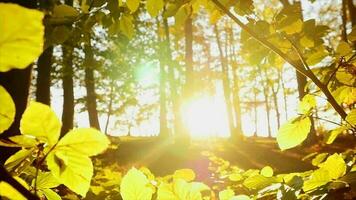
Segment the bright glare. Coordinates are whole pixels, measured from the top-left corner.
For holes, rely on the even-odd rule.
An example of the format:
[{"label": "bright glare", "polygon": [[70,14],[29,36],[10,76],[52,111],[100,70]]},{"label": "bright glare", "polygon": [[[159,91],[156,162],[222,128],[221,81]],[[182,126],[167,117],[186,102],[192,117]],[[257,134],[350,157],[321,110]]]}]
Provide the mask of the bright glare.
[{"label": "bright glare", "polygon": [[202,138],[218,136],[221,137],[228,137],[230,134],[228,130],[228,123],[226,115],[226,108],[223,100],[224,99],[210,96],[204,96],[190,101],[183,106],[182,112],[184,123],[190,133],[191,136],[195,138]]}]

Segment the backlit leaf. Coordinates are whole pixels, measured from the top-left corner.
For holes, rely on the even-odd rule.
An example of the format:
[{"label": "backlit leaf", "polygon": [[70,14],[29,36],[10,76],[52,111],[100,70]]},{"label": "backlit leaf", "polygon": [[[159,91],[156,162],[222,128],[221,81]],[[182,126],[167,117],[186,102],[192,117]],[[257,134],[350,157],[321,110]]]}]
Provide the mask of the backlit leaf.
[{"label": "backlit leaf", "polygon": [[147,0],[146,4],[146,8],[148,12],[151,16],[152,17],[156,17],[161,10],[163,9],[164,5],[164,1],[162,0]]},{"label": "backlit leaf", "polygon": [[152,188],[149,185],[149,181],[145,175],[140,171],[135,168],[131,168],[123,178],[120,187],[120,192],[123,199],[124,200],[151,200],[151,199],[153,192]]},{"label": "backlit leaf", "polygon": [[273,175],[273,169],[269,166],[265,166],[267,167],[262,168],[260,174],[266,177],[272,177]]},{"label": "backlit leaf", "polygon": [[219,194],[219,200],[229,200],[235,195],[234,191],[230,189],[225,189],[227,190],[220,191]]},{"label": "backlit leaf", "polygon": [[[0,109],[0,134],[9,128],[13,122],[15,117],[15,105],[10,95],[6,90],[5,88],[0,85],[0,100],[1,104]],[[0,53],[1,51],[1,44],[0,46]],[[0,54],[0,60],[2,59]],[[1,64],[0,67],[1,69]]]},{"label": "backlit leaf", "polygon": [[346,118],[346,121],[353,125],[356,125],[356,109],[352,109],[354,110],[351,110],[351,112],[349,112]]},{"label": "backlit leaf", "polygon": [[327,160],[319,165],[320,169],[322,169],[328,171],[329,173],[330,178],[335,179],[336,179],[346,174],[346,164],[344,160],[341,155],[340,155],[336,153],[327,158]]},{"label": "backlit leaf", "polygon": [[[0,184],[0,197],[6,197],[7,199],[14,200],[25,200],[28,198],[23,197],[21,193],[19,192],[9,184],[7,182],[1,181]],[[18,182],[26,188],[29,189],[29,187],[26,182],[22,179],[18,177],[14,177]]]},{"label": "backlit leaf", "polygon": [[120,18],[119,25],[120,30],[127,38],[131,39],[133,37],[134,33],[134,25],[132,21],[132,16],[128,15],[124,15]]},{"label": "backlit leaf", "polygon": [[189,169],[179,169],[174,172],[173,177],[176,179],[182,179],[189,182],[190,181],[194,180],[195,178],[195,174],[193,170]]},{"label": "backlit leaf", "polygon": [[284,150],[292,148],[302,143],[307,137],[310,130],[311,124],[310,119],[307,117],[303,118],[298,118],[294,120],[290,121],[283,125],[281,127],[278,132],[277,137],[277,141],[279,146],[281,150]]},{"label": "backlit leaf", "polygon": [[0,72],[6,72],[13,68],[24,69],[36,59],[41,53],[43,49],[43,44],[44,28],[42,24],[42,20],[45,14],[37,10],[25,8],[16,4],[4,3],[0,3],[0,42]]},{"label": "backlit leaf", "polygon": [[328,171],[323,169],[317,169],[319,170],[315,170],[310,177],[310,179],[305,181],[303,186],[303,190],[307,192],[308,191],[312,190],[316,188],[324,185],[331,181],[331,178]]},{"label": "backlit leaf", "polygon": [[131,13],[134,13],[139,8],[140,0],[127,0],[126,3],[128,8],[130,9]]},{"label": "backlit leaf", "polygon": [[48,106],[44,104],[36,102],[31,102],[27,108],[22,116],[20,124],[20,129],[22,134],[27,135],[33,136],[43,141],[47,141],[50,145],[54,145],[58,140],[60,133],[61,125],[60,121],[53,110]]},{"label": "backlit leaf", "polygon": [[308,94],[306,95],[305,95],[299,105],[299,112],[302,114],[306,114],[312,109],[316,107],[316,101],[314,96],[309,94]]}]

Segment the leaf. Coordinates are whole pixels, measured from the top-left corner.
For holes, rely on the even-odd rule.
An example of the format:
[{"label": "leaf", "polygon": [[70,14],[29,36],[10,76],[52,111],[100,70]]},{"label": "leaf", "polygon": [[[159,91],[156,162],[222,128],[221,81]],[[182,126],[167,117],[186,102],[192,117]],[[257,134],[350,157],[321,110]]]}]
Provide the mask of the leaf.
[{"label": "leaf", "polygon": [[99,131],[93,128],[78,128],[72,130],[65,135],[58,143],[55,149],[57,150],[70,151],[87,156],[92,156],[97,155],[101,153],[105,150],[106,150],[109,145],[110,142],[106,135],[105,135]]},{"label": "leaf", "polygon": [[233,190],[229,189],[225,189],[225,190],[219,192],[219,200],[230,200],[235,194]]},{"label": "leaf", "polygon": [[73,7],[68,5],[62,4],[60,5],[58,5],[54,6],[53,11],[53,17],[58,18],[74,18],[78,16],[79,14],[79,12]]},{"label": "leaf", "polygon": [[202,200],[202,196],[201,192],[207,190],[209,190],[209,187],[202,183],[196,182],[189,183],[182,179],[175,179],[172,184],[162,183],[159,185],[157,195],[157,200],[167,200],[165,199],[174,200]]},{"label": "leaf", "polygon": [[51,34],[50,41],[51,44],[62,44],[70,37],[71,31],[67,26],[56,26],[53,30]]},{"label": "leaf", "polygon": [[329,132],[331,133],[327,133],[325,137],[326,144],[332,144],[336,138],[346,130],[348,129],[346,128],[348,127],[343,126],[339,127],[331,131]]},{"label": "leaf", "polygon": [[303,27],[303,23],[297,14],[293,14],[295,15],[286,16],[279,21],[277,28],[281,31],[285,32],[287,34],[292,34],[301,32],[301,31]]},{"label": "leaf", "polygon": [[310,177],[310,179],[305,181],[303,186],[303,190],[306,192],[307,192],[314,189],[324,185],[328,183],[331,179],[327,170],[321,169],[317,169],[319,170],[315,170]]},{"label": "leaf", "polygon": [[185,4],[181,6],[176,13],[174,17],[175,21],[175,26],[178,27],[182,26],[184,23],[188,18],[191,12],[191,10],[188,4]]},{"label": "leaf", "polygon": [[309,94],[305,95],[299,105],[299,109],[298,109],[301,114],[306,114],[312,109],[316,107],[316,100],[314,96]]},{"label": "leaf", "polygon": [[329,173],[330,178],[334,179],[338,179],[338,178],[343,176],[346,172],[346,164],[344,160],[341,155],[340,155],[336,153],[327,158],[327,160],[319,165],[320,169],[322,169],[328,171]]},{"label": "leaf", "polygon": [[164,5],[164,1],[162,0],[147,0],[146,4],[146,8],[148,12],[151,16],[152,17],[156,17],[161,10],[163,9]]},{"label": "leaf", "polygon": [[230,174],[228,178],[230,179],[228,180],[235,181],[239,181],[243,179],[243,176],[241,174],[237,173],[232,173],[234,174]]},{"label": "leaf", "polygon": [[272,177],[273,175],[273,170],[270,166],[266,166],[263,168],[262,169],[260,173],[262,175],[266,177]]},{"label": "leaf", "polygon": [[321,45],[314,48],[313,47],[313,51],[308,52],[306,55],[307,60],[306,61],[309,66],[315,65],[322,61],[328,54],[324,46]]},{"label": "leaf", "polygon": [[[7,199],[14,200],[26,200],[26,198],[22,196],[23,195],[19,192],[9,184],[7,182],[1,181],[0,184],[0,197],[6,197]],[[22,179],[18,177],[14,177],[18,182],[26,188],[29,189],[29,187],[27,183]]]},{"label": "leaf", "polygon": [[57,193],[50,189],[41,189],[42,194],[43,193],[47,200],[62,200],[62,199]]},{"label": "leaf", "polygon": [[245,15],[252,14],[254,9],[253,1],[251,0],[244,0],[242,1],[237,1],[234,7],[234,11],[239,15],[243,16]]},{"label": "leaf", "polygon": [[15,68],[18,69],[24,69],[36,59],[41,53],[43,49],[43,43],[44,29],[42,22],[44,16],[43,13],[37,10],[25,8],[16,4],[4,3],[0,3],[0,42],[0,72],[5,72]]},{"label": "leaf", "polygon": [[351,112],[349,112],[346,118],[346,121],[350,123],[352,125],[356,125],[356,109],[352,109],[354,110],[351,110]]},{"label": "leaf", "polygon": [[120,18],[119,25],[120,30],[127,38],[131,39],[133,37],[134,33],[134,26],[132,22],[132,16],[128,15],[124,15]]},{"label": "leaf", "polygon": [[123,178],[120,187],[120,193],[123,199],[124,200],[151,200],[152,195],[153,191],[149,185],[149,181],[145,175],[140,171],[135,168],[131,168],[128,172]]},{"label": "leaf", "polygon": [[128,8],[130,9],[131,13],[134,13],[139,8],[140,0],[127,0],[126,3]]},{"label": "leaf", "polygon": [[36,138],[32,136],[26,135],[15,135],[17,136],[13,136],[9,137],[9,139],[22,147],[26,148],[35,147],[38,143],[38,141],[36,141]]},{"label": "leaf", "polygon": [[312,164],[313,166],[317,166],[325,160],[329,154],[327,153],[322,153],[318,154],[312,161]]},{"label": "leaf", "polygon": [[20,123],[20,129],[22,134],[27,135],[33,136],[40,140],[48,142],[51,147],[57,142],[60,135],[61,123],[53,110],[48,106],[44,104],[36,102],[31,102],[27,108],[22,116]]},{"label": "leaf", "polygon": [[245,195],[238,195],[233,197],[229,200],[251,200],[251,198],[249,196]]},{"label": "leaf", "polygon": [[310,120],[307,116],[303,118],[297,118],[294,120],[290,121],[283,125],[281,127],[278,132],[277,137],[277,141],[279,146],[281,150],[284,150],[292,148],[298,145],[304,141],[307,137],[310,130],[311,124]]},{"label": "leaf", "polygon": [[249,189],[252,190],[258,190],[264,188],[273,183],[276,183],[280,181],[275,177],[266,177],[260,174],[259,174],[248,177],[244,180],[243,185]]},{"label": "leaf", "polygon": [[352,31],[348,34],[347,39],[352,42],[356,41],[356,27],[355,25],[352,29]]},{"label": "leaf", "polygon": [[346,55],[352,52],[352,47],[347,42],[343,41],[341,41],[338,46],[336,50],[336,54],[337,53],[344,56],[345,55]]},{"label": "leaf", "polygon": [[347,72],[347,71],[342,70],[338,70],[336,73],[336,77],[338,81],[344,84],[349,85],[353,85],[356,80],[356,76],[352,75],[352,74]]},{"label": "leaf", "polygon": [[[47,164],[49,169],[56,178],[62,183],[74,192],[81,195],[81,196],[85,197],[88,190],[90,186],[90,182],[93,174],[93,166],[90,158],[77,152],[73,151],[70,149],[66,149],[56,150],[56,149],[49,153],[46,159]],[[88,144],[87,148],[91,146]]]},{"label": "leaf", "polygon": [[37,188],[40,189],[47,189],[54,188],[60,185],[60,183],[58,179],[51,173],[49,172],[45,172],[39,171],[39,174],[37,178]]},{"label": "leaf", "polygon": [[[13,122],[15,117],[15,113],[16,111],[15,105],[10,95],[6,90],[5,88],[0,85],[0,100],[1,104],[0,109],[0,134],[9,128]],[[2,52],[1,49],[1,43],[0,46],[0,52]],[[2,59],[0,53],[0,60]],[[1,63],[0,65],[0,70],[1,68]],[[0,3],[0,7],[1,9],[1,5]],[[1,18],[1,14],[0,12],[0,16]],[[1,23],[0,25],[1,27]]]},{"label": "leaf", "polygon": [[[34,150],[32,149],[29,150],[25,149],[21,149],[7,159],[5,163],[5,168],[9,171],[13,171],[11,170],[17,169],[18,170],[20,165],[23,165],[23,161],[24,161],[31,156]],[[33,159],[35,158],[31,159],[29,160],[35,160]],[[31,164],[31,163],[32,162],[28,163]]]},{"label": "leaf", "polygon": [[178,169],[180,170],[176,170],[173,175],[173,178],[178,179],[182,179],[189,182],[190,181],[194,180],[196,175],[195,174],[193,170],[189,169]]}]

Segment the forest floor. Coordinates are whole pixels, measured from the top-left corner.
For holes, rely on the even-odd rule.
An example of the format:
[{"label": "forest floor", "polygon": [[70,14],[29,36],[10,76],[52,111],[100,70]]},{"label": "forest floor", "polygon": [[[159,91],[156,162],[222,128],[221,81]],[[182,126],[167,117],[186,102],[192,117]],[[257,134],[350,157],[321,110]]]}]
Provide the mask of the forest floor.
[{"label": "forest floor", "polygon": [[180,148],[175,146],[170,142],[161,142],[154,138],[145,138],[121,137],[120,139],[113,137],[112,144],[118,144],[118,148],[109,150],[101,156],[103,164],[110,164],[117,163],[122,167],[127,169],[133,166],[139,167],[144,166],[148,167],[156,176],[163,176],[172,173],[177,169],[186,168],[192,168],[197,174],[197,180],[206,181],[210,173],[208,169],[209,163],[209,159],[201,153],[207,151],[211,152],[218,156],[243,169],[260,169],[267,165],[271,166],[276,173],[285,173],[294,171],[304,171],[315,168],[310,164],[310,160],[303,161],[303,157],[314,152],[327,152],[331,153],[344,151],[346,146],[355,148],[355,142],[346,140],[337,142],[336,144],[326,146],[317,144],[307,148],[295,148],[291,150],[284,151],[280,151],[276,143],[275,139],[267,138],[248,138],[244,141],[237,144],[233,144],[226,139],[197,140],[192,142],[189,148]]}]

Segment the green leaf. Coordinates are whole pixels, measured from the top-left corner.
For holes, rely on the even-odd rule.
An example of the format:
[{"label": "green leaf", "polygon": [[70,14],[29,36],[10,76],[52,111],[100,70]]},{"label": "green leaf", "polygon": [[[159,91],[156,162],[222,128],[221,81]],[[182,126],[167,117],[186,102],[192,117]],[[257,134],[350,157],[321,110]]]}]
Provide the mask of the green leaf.
[{"label": "green leaf", "polygon": [[49,172],[45,172],[39,171],[39,174],[37,178],[37,188],[40,189],[47,189],[54,188],[60,185],[60,183],[58,179],[51,173]]},{"label": "green leaf", "polygon": [[201,192],[207,190],[209,190],[209,187],[202,183],[198,182],[193,182],[189,183],[182,179],[175,179],[172,184],[162,183],[159,185],[157,195],[157,200],[183,200],[181,199],[188,200],[202,200],[202,196]]},{"label": "green leaf", "polygon": [[270,166],[266,166],[263,168],[262,169],[260,173],[262,175],[266,177],[272,177],[273,175],[273,170]]},{"label": "green leaf", "polygon": [[[7,182],[1,181],[0,184],[0,197],[6,197],[7,199],[14,200],[26,200],[26,198],[22,196],[23,195],[19,192],[9,184]],[[22,179],[18,177],[14,177],[17,181],[27,189],[29,189],[29,187],[26,182]]]},{"label": "green leaf", "polygon": [[60,5],[58,5],[54,6],[53,11],[53,17],[58,18],[74,18],[78,16],[79,14],[79,12],[73,7],[68,5],[62,4]]},{"label": "green leaf", "polygon": [[299,105],[299,112],[302,114],[306,114],[312,109],[316,107],[316,100],[314,96],[309,94],[308,94],[306,95],[305,95]]},{"label": "green leaf", "polygon": [[327,153],[321,153],[317,155],[312,161],[312,165],[317,166],[325,160],[329,154]]},{"label": "green leaf", "polygon": [[249,189],[252,190],[257,190],[262,189],[274,183],[280,182],[280,180],[275,177],[266,177],[260,174],[259,174],[248,177],[244,180],[243,185]]},{"label": "green leaf", "polygon": [[145,175],[140,171],[135,168],[131,168],[128,172],[123,178],[120,187],[120,193],[123,199],[124,200],[151,200],[151,199],[153,192],[152,188],[149,185],[149,181]]},{"label": "green leaf", "polygon": [[93,128],[78,128],[72,130],[65,135],[58,143],[55,149],[58,151],[58,150],[69,151],[75,152],[75,153],[87,156],[92,156],[97,155],[101,153],[105,150],[106,150],[110,142],[106,135],[105,135],[99,131]]},{"label": "green leaf", "polygon": [[176,170],[173,175],[173,178],[178,179],[182,179],[189,182],[189,181],[193,181],[194,180],[196,175],[195,174],[193,170],[189,169],[178,169],[180,170]]},{"label": "green leaf", "polygon": [[139,8],[140,0],[127,0],[126,3],[128,8],[130,9],[131,13],[134,13]]},{"label": "green leaf", "polygon": [[[1,104],[0,109],[0,134],[9,128],[13,122],[15,117],[15,113],[16,109],[15,110],[15,105],[10,95],[6,90],[5,88],[0,85],[0,100]],[[0,52],[2,52],[1,49],[1,43],[0,46]],[[2,59],[0,54],[0,60]],[[0,64],[0,68],[1,70],[1,66]],[[1,12],[0,15],[1,17]],[[1,3],[0,5],[1,7]],[[1,27],[1,23],[0,25]]]},{"label": "green leaf", "polygon": [[164,1],[162,0],[147,0],[146,4],[146,8],[148,12],[151,16],[152,17],[156,17],[161,10],[163,9],[164,5]]},{"label": "green leaf", "polygon": [[60,121],[53,110],[48,106],[44,104],[36,102],[31,102],[25,111],[20,122],[20,129],[22,134],[27,135],[33,136],[40,140],[48,142],[50,146],[53,146],[58,140],[60,133],[61,125]]},{"label": "green leaf", "polygon": [[134,33],[134,26],[132,22],[132,16],[128,15],[124,15],[120,18],[119,25],[120,30],[127,38],[131,39],[133,37]]},{"label": "green leaf", "polygon": [[6,72],[13,68],[22,69],[26,68],[30,64],[40,55],[43,49],[43,43],[44,29],[42,22],[44,16],[43,13],[37,10],[25,8],[16,4],[4,3],[0,3],[0,42],[0,72]]},{"label": "green leaf", "polygon": [[226,189],[224,190],[219,192],[219,200],[230,200],[235,194],[233,190],[231,189]]},{"label": "green leaf", "polygon": [[[23,166],[24,165],[23,163],[26,159],[31,157],[34,150],[32,149],[21,149],[7,159],[5,163],[5,167],[8,171],[12,171],[15,169],[19,170],[19,166]],[[34,158],[30,159],[29,158],[29,162],[27,164],[27,165],[31,164],[34,159]]]},{"label": "green leaf", "polygon": [[[93,166],[90,158],[86,156],[74,151],[70,149],[66,149],[56,150],[56,149],[49,153],[46,159],[47,163],[49,169],[56,178],[62,183],[74,192],[81,195],[81,196],[85,197],[88,190],[90,186],[90,182],[93,174]],[[90,147],[90,144],[86,148]]]},{"label": "green leaf", "polygon": [[336,50],[336,54],[337,53],[344,56],[345,55],[347,55],[352,52],[353,49],[352,49],[351,45],[344,41],[341,41],[338,46]]},{"label": "green leaf", "polygon": [[354,110],[351,110],[351,112],[349,112],[346,118],[346,121],[352,125],[356,125],[356,109],[352,109]]},{"label": "green leaf", "polygon": [[338,179],[338,178],[343,176],[346,172],[346,164],[344,160],[341,155],[340,155],[336,153],[327,158],[327,160],[319,165],[320,169],[322,169],[328,171],[329,173],[330,178],[334,179]]},{"label": "green leaf", "polygon": [[57,193],[50,189],[41,189],[42,194],[43,193],[47,200],[62,200],[62,199]]},{"label": "green leaf", "polygon": [[346,130],[347,130],[347,127],[343,126],[339,127],[333,130],[326,134],[325,138],[326,144],[332,144],[336,138]]},{"label": "green leaf", "polygon": [[323,169],[317,169],[319,170],[315,170],[310,177],[310,179],[305,181],[303,186],[303,190],[306,192],[307,192],[314,189],[324,185],[331,181],[331,178],[328,171]]},{"label": "green leaf", "polygon": [[278,132],[277,137],[277,141],[279,146],[281,150],[284,150],[292,148],[302,143],[307,137],[310,130],[311,124],[310,120],[307,116],[303,118],[297,118],[293,120],[286,123],[286,124],[282,125]]},{"label": "green leaf", "polygon": [[35,137],[27,135],[18,135],[10,137],[9,138],[9,139],[22,147],[27,148],[35,147],[38,143],[38,142]]}]

